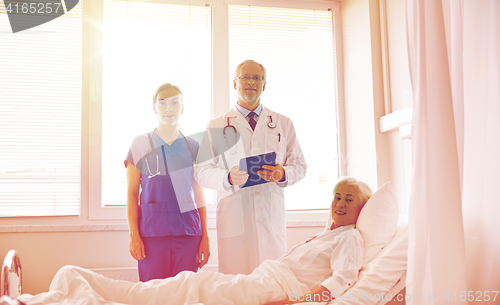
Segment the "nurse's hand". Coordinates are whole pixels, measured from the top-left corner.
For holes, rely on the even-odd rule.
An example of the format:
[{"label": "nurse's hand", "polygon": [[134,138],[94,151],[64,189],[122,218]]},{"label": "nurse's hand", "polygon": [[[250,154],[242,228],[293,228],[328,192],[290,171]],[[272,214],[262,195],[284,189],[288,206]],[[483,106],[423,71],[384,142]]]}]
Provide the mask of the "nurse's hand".
[{"label": "nurse's hand", "polygon": [[144,246],[142,239],[138,236],[135,236],[130,239],[129,251],[134,259],[139,260],[146,258],[146,256]]},{"label": "nurse's hand", "polygon": [[210,256],[210,251],[209,240],[208,235],[203,235],[199,246],[199,255],[198,268],[202,268],[207,263]]},{"label": "nurse's hand", "polygon": [[239,170],[239,166],[234,166],[231,170],[229,174],[229,178],[231,185],[237,185],[235,186],[243,185],[247,180],[249,176],[246,172],[247,171],[241,171]]},{"label": "nurse's hand", "polygon": [[266,170],[261,170],[257,171],[257,174],[263,179],[267,181],[274,182],[280,182],[285,180],[285,172],[283,167],[278,163],[276,163],[276,166],[269,165],[265,165],[261,166]]}]

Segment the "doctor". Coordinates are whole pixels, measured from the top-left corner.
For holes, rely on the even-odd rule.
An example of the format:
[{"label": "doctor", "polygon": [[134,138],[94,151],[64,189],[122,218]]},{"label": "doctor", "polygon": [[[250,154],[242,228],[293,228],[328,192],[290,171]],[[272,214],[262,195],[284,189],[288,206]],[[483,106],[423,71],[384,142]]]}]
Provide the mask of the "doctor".
[{"label": "doctor", "polygon": [[[284,188],[294,184],[304,178],[307,167],[291,119],[262,106],[260,97],[266,86],[266,71],[263,65],[251,60],[246,60],[237,66],[233,82],[234,88],[238,94],[238,101],[236,107],[209,122],[206,136],[200,147],[200,152],[207,151],[212,155],[203,163],[198,153],[198,163],[195,167],[195,178],[201,186],[217,190],[217,227],[219,272],[231,274],[249,274],[266,259],[277,259],[286,253],[286,232],[284,194]],[[270,152],[276,152],[276,166],[266,166],[258,173],[260,177],[271,182],[242,188],[249,176],[245,171],[239,170],[239,159]]]}]

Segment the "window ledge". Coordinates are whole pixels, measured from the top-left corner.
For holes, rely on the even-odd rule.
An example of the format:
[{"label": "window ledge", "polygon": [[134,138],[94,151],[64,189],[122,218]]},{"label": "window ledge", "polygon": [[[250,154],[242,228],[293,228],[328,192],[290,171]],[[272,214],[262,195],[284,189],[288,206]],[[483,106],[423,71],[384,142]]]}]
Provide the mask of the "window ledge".
[{"label": "window ledge", "polygon": [[88,232],[111,231],[128,231],[128,224],[78,224],[74,225],[62,224],[60,225],[24,225],[4,226],[0,226],[0,233],[33,233],[56,232]]},{"label": "window ledge", "polygon": [[396,111],[379,118],[379,130],[381,133],[385,133],[393,131],[399,129],[400,137],[403,139],[407,139],[411,138],[411,125],[413,113],[413,107],[409,107],[404,109]]},{"label": "window ledge", "polygon": [[[61,224],[59,225],[19,225],[7,226],[9,225],[0,226],[0,233],[36,233],[59,232],[101,232],[124,231],[128,231],[128,224],[74,224],[76,225],[68,224]],[[289,220],[287,223],[287,228],[316,227],[321,227],[325,226],[325,221],[321,220]],[[209,229],[215,229],[215,221],[211,222],[209,220]]]}]

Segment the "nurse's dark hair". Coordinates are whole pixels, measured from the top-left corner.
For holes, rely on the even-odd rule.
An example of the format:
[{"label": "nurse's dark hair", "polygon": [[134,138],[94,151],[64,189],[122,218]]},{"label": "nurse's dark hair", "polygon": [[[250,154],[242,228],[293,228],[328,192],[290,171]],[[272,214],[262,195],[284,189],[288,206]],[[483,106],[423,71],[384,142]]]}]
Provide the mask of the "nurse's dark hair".
[{"label": "nurse's dark hair", "polygon": [[335,197],[335,194],[339,186],[344,185],[350,185],[355,187],[357,192],[360,199],[363,204],[364,205],[372,195],[372,192],[370,188],[366,183],[359,181],[356,179],[352,177],[342,177],[337,183],[334,188],[333,194]]},{"label": "nurse's dark hair", "polygon": [[156,91],[153,97],[153,106],[156,102],[156,99],[159,93],[164,90],[168,89],[173,88],[176,90],[182,95],[182,93],[179,87],[171,84],[172,83],[165,83],[161,85],[160,85]]}]

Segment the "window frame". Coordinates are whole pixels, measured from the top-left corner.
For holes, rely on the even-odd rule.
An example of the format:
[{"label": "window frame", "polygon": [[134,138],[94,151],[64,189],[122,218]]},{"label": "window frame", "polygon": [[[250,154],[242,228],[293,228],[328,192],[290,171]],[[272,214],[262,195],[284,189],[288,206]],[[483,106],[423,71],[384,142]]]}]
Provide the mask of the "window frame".
[{"label": "window frame", "polygon": [[[104,0],[83,0],[83,5],[82,104],[81,206],[81,212],[79,216],[54,216],[15,217],[4,224],[39,224],[43,225],[54,224],[111,224],[122,226],[126,220],[126,206],[101,206],[101,168],[102,92],[101,88],[102,80],[102,57],[94,54],[100,54],[102,47],[102,29]],[[245,1],[241,0],[185,0],[152,0],[151,2],[174,4],[203,6],[210,5],[212,9],[212,111],[211,116],[215,117],[229,110],[230,106],[229,96],[231,88],[230,79],[228,31],[228,4],[309,9],[330,9],[334,13],[336,65],[337,69],[336,75],[338,90],[337,104],[339,120],[338,132],[339,136],[339,156],[345,155],[345,130],[343,123],[342,62],[340,5],[335,2],[327,3],[318,1],[298,0],[289,1],[279,0],[266,1],[262,0]],[[327,209],[312,210],[287,211],[287,226],[297,227],[323,225],[328,213]],[[208,207],[209,227],[214,229],[215,217],[215,207]],[[340,162],[340,173],[345,173],[345,164]]]},{"label": "window frame", "polygon": [[[126,206],[102,206],[102,195],[101,191],[102,185],[101,169],[102,163],[101,159],[102,145],[102,61],[103,34],[102,30],[104,6],[104,0],[91,0],[92,5],[90,34],[92,43],[90,53],[98,56],[91,56],[90,69],[90,82],[88,106],[89,114],[89,145],[90,149],[88,162],[89,176],[88,184],[89,188],[88,206],[89,220],[117,220],[126,219]],[[214,5],[218,1],[199,1],[195,0],[183,1],[159,0],[161,1],[148,1],[157,3],[199,6],[205,7]]]}]

